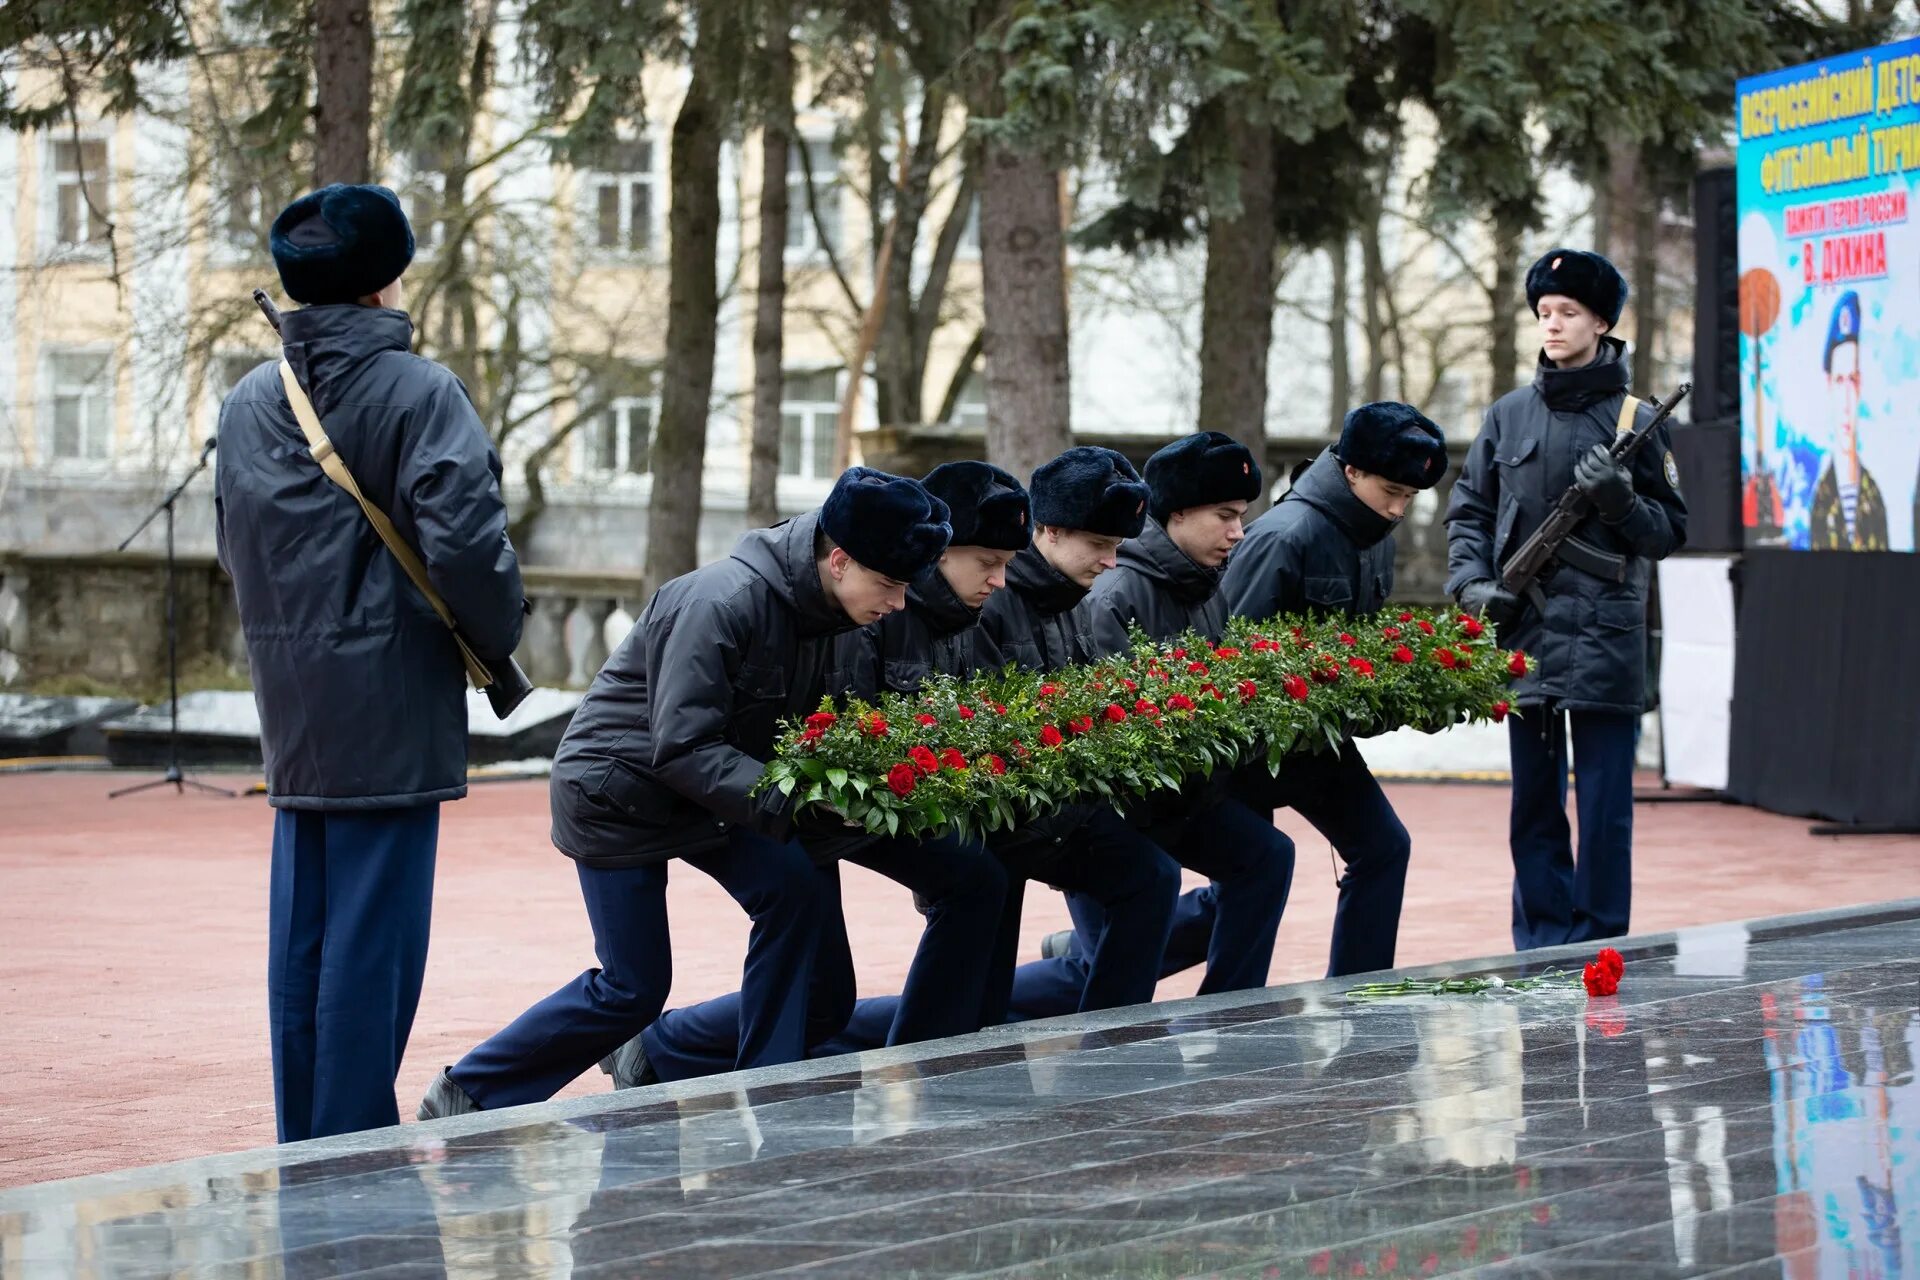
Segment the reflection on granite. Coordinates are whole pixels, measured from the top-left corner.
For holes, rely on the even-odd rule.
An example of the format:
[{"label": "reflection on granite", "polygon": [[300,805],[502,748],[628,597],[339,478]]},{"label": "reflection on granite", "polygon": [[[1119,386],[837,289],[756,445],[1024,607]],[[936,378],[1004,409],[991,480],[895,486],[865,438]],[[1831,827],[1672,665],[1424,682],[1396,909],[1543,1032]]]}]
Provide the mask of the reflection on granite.
[{"label": "reflection on granite", "polygon": [[[834,1276],[1236,1277],[1435,1276],[1920,1277],[1920,901],[1636,940],[1621,997],[1593,1002],[1576,992],[1349,1005],[1333,983],[1229,995],[1000,1029],[939,1044],[533,1107],[0,1193],[0,1276]],[[1569,951],[1438,968],[1426,972],[1516,971],[1577,958]]]}]

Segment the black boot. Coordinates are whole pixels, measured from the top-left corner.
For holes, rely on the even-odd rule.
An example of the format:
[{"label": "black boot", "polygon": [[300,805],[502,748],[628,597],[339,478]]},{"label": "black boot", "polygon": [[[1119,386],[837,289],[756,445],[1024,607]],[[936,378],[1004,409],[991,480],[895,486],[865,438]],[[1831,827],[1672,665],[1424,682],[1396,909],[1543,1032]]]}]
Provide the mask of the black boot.
[{"label": "black boot", "polygon": [[433,1082],[416,1111],[416,1120],[424,1121],[478,1112],[483,1109],[451,1079],[450,1069],[444,1069]]},{"label": "black boot", "polygon": [[641,1035],[636,1035],[598,1063],[600,1069],[611,1077],[616,1091],[660,1083],[660,1078],[646,1058]]}]

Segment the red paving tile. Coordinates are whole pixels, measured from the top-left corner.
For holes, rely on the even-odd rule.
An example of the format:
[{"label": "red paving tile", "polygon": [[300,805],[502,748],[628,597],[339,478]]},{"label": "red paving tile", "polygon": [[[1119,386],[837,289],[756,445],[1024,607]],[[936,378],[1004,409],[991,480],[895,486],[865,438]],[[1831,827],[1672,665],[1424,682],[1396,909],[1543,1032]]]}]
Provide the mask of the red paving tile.
[{"label": "red paving tile", "polygon": [[[227,800],[156,792],[108,803],[109,776],[52,774],[0,777],[0,1185],[12,1185],[266,1144],[273,1139],[264,991],[269,811],[262,799]],[[431,959],[422,1004],[397,1094],[408,1114],[435,1071],[593,960],[572,866],[550,847],[544,782],[487,784],[444,812]],[[1811,838],[1804,821],[1714,804],[1639,807],[1635,929],[1645,931],[1897,898],[1920,885],[1920,838]],[[1499,952],[1509,946],[1505,791],[1491,786],[1406,784],[1388,788],[1415,841],[1398,957],[1406,965]],[[675,1000],[716,994],[735,987],[747,923],[718,887],[693,870],[675,870],[668,897],[676,947]],[[920,925],[893,884],[850,865],[842,872],[863,992],[897,990]],[[1271,978],[1278,983],[1321,974],[1335,893],[1328,846],[1292,814],[1281,816],[1300,844],[1300,863]],[[1025,955],[1067,918],[1056,894],[1034,888],[1026,914]],[[1197,971],[1164,982],[1162,997],[1192,994]],[[566,1090],[570,1095],[606,1088],[596,1071]]]}]

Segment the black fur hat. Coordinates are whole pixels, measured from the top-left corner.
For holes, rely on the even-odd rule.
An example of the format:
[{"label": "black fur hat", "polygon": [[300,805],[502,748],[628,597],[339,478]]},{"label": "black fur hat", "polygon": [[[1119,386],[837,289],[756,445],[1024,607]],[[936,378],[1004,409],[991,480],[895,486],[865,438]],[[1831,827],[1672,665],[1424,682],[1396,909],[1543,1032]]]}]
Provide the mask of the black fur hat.
[{"label": "black fur hat", "polygon": [[1205,431],[1177,440],[1154,453],[1145,464],[1144,475],[1150,490],[1149,512],[1163,526],[1174,511],[1234,500],[1254,501],[1261,492],[1262,474],[1249,449],[1223,432]]},{"label": "black fur hat", "polygon": [[1031,484],[1032,513],[1035,524],[1124,538],[1137,537],[1144,526],[1149,490],[1131,463],[1119,452],[1099,446],[1077,446],[1035,469]]},{"label": "black fur hat", "polygon": [[1439,427],[1413,407],[1398,402],[1376,402],[1357,407],[1346,414],[1340,438],[1332,451],[1339,461],[1392,482],[1421,489],[1432,488],[1444,475],[1449,467],[1445,439]]},{"label": "black fur hat", "polygon": [[1030,496],[1011,474],[1000,468],[981,461],[960,461],[940,465],[926,475],[922,482],[928,491],[947,505],[953,530],[951,544],[1020,552],[1031,543]]},{"label": "black fur hat", "polygon": [[934,564],[947,547],[952,533],[947,505],[916,480],[895,476],[868,467],[851,467],[840,476],[820,510],[819,527],[860,565],[900,582],[912,581]]},{"label": "black fur hat", "polygon": [[1608,259],[1596,253],[1556,247],[1530,267],[1526,277],[1526,296],[1533,313],[1538,316],[1540,298],[1550,294],[1570,297],[1591,309],[1611,328],[1617,323],[1629,293],[1627,281]]},{"label": "black fur hat", "polygon": [[331,184],[294,201],[275,218],[270,230],[270,249],[285,292],[292,300],[309,305],[349,303],[379,291],[400,277],[415,256],[415,237],[397,196],[387,188],[376,185]]}]

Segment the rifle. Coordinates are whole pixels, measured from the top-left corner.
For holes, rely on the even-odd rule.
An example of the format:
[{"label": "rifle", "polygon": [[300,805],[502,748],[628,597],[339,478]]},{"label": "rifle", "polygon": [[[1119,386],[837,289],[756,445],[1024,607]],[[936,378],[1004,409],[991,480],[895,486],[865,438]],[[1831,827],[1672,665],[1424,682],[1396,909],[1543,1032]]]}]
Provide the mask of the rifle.
[{"label": "rifle", "polygon": [[[490,668],[479,659],[459,630],[448,607],[431,585],[416,553],[401,540],[388,518],[363,496],[308,407],[304,431],[310,424],[314,432],[320,432],[314,454],[331,480],[356,497],[381,539],[454,636],[469,675],[475,686],[485,693],[496,716],[504,721],[532,691],[532,684],[518,663],[510,655],[504,659],[504,668]],[[264,290],[256,288],[251,295],[277,334],[281,332],[281,314]],[[306,402],[303,396],[295,409],[299,417]]]},{"label": "rifle", "polygon": [[[1570,537],[1593,510],[1592,499],[1574,484],[1563,492],[1552,512],[1503,565],[1500,584],[1512,594],[1526,598],[1543,617],[1547,603],[1539,581],[1555,560],[1562,559],[1601,577],[1624,581],[1626,560]],[[1691,383],[1683,383],[1666,401],[1653,401],[1656,412],[1646,424],[1617,434],[1609,448],[1611,458],[1625,466],[1691,391]]]}]

